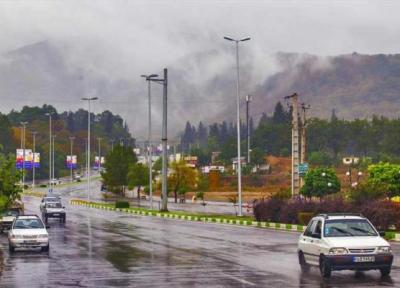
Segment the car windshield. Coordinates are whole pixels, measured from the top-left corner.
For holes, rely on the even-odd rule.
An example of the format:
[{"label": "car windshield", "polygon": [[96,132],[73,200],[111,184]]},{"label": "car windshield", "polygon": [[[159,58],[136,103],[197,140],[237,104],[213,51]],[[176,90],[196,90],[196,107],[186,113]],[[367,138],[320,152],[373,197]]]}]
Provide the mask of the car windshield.
[{"label": "car windshield", "polygon": [[59,201],[57,198],[53,197],[46,197],[45,199],[44,197],[44,202],[55,202]]},{"label": "car windshield", "polygon": [[349,237],[356,236],[378,236],[375,230],[372,226],[367,220],[363,219],[341,219],[339,220],[329,220],[325,221],[324,232],[324,237],[342,237],[351,236]]},{"label": "car windshield", "polygon": [[46,207],[51,208],[62,208],[62,204],[59,202],[52,202],[50,203],[46,203]]},{"label": "car windshield", "polygon": [[45,227],[40,219],[31,218],[33,219],[17,219],[14,224],[13,229],[42,229]]},{"label": "car windshield", "polygon": [[16,210],[6,210],[6,211],[2,213],[3,218],[4,217],[11,216],[15,217],[19,215],[19,212]]}]

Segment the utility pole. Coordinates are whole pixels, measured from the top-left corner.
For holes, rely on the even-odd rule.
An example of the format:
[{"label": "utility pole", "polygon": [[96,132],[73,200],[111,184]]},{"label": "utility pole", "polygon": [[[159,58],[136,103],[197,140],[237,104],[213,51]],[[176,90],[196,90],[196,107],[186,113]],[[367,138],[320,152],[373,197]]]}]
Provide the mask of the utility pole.
[{"label": "utility pole", "polygon": [[98,170],[100,174],[101,164],[101,142],[102,138],[100,137],[97,138],[98,142],[98,152],[99,156],[97,157],[99,157]]},{"label": "utility pole", "polygon": [[[303,103],[301,105],[301,144],[300,163],[303,164],[304,164],[306,160],[306,128],[307,124],[306,117],[306,112],[309,108],[310,110],[310,105],[305,105],[307,104]],[[302,176],[300,179],[300,186],[301,188],[304,184],[304,180]]]},{"label": "utility pole", "polygon": [[73,144],[75,137],[71,136],[69,137],[70,143],[70,161],[71,161],[70,166],[70,170],[71,184],[73,181]]},{"label": "utility pole", "polygon": [[55,179],[55,141],[56,135],[52,135],[52,167],[53,165],[52,170],[52,179]]},{"label": "utility pole", "polygon": [[29,123],[27,122],[23,122],[19,123],[22,125],[22,142],[23,156],[23,160],[22,181],[23,183],[22,188],[22,192],[24,192],[25,184],[25,160],[26,156],[25,151],[25,135],[26,125]]},{"label": "utility pole", "polygon": [[44,115],[49,116],[49,192],[52,192],[52,183],[51,179],[52,175],[52,115],[55,113],[53,112],[49,112]]},{"label": "utility pole", "polygon": [[299,170],[299,139],[298,106],[298,93],[293,94],[284,98],[290,101],[290,105],[292,109],[292,178],[291,182],[292,196],[293,198],[299,194],[300,183]]},{"label": "utility pole", "polygon": [[33,171],[32,178],[32,190],[34,193],[35,189],[35,171],[36,155],[35,147],[36,145],[36,137],[37,133],[35,130],[33,133],[32,131],[33,143],[33,163],[32,167]]},{"label": "utility pole", "polygon": [[247,145],[247,160],[249,166],[250,164],[251,157],[250,144],[250,131],[249,114],[249,106],[252,99],[251,95],[246,95],[246,123],[247,129],[246,127]]}]

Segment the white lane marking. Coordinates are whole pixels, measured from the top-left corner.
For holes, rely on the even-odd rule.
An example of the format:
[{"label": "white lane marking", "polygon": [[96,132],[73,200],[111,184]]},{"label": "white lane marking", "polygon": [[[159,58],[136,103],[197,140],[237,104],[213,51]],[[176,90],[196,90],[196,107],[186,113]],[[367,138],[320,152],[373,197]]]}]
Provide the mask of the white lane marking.
[{"label": "white lane marking", "polygon": [[243,279],[239,278],[235,276],[224,273],[221,273],[225,276],[232,279],[237,281],[243,284],[244,284],[252,286],[256,286],[256,284]]}]

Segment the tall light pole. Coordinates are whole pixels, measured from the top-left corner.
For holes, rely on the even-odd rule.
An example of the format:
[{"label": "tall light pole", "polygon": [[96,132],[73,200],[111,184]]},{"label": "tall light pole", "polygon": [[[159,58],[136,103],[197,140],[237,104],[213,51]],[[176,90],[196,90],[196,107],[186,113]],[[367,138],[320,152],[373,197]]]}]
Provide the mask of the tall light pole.
[{"label": "tall light pole", "polygon": [[247,146],[247,161],[250,166],[250,155],[251,157],[250,148],[250,131],[249,114],[249,109],[250,103],[252,100],[252,99],[251,95],[246,95],[246,126]]},{"label": "tall light pole", "polygon": [[151,79],[159,76],[156,74],[152,74],[150,75],[141,75],[142,78],[143,76],[148,83],[148,156],[149,176],[149,185],[150,205],[150,209],[153,209],[153,203],[152,178],[152,132],[151,111]]},{"label": "tall light pole", "polygon": [[240,132],[240,98],[239,94],[240,94],[239,61],[239,42],[242,42],[250,40],[250,37],[248,37],[240,39],[234,39],[230,37],[224,37],[224,39],[235,43],[236,51],[236,62],[237,82],[236,86],[237,98],[237,150],[237,168],[238,174],[237,172],[238,178],[238,195],[239,201],[238,205],[239,207],[238,212],[238,216],[242,216],[242,196],[241,173],[241,163]]},{"label": "tall light pole", "polygon": [[36,144],[36,137],[37,133],[35,130],[33,133],[32,131],[33,143],[33,165],[32,170],[33,168],[32,181],[32,190],[34,193],[35,187],[35,174],[36,152],[35,148]]},{"label": "tall light pole", "polygon": [[99,156],[97,157],[99,157],[98,170],[100,174],[101,162],[101,142],[102,138],[99,137],[97,138],[98,142],[98,154]]},{"label": "tall light pole", "polygon": [[55,141],[56,135],[52,135],[52,178],[54,181],[55,177]]},{"label": "tall light pole", "polygon": [[90,106],[92,100],[93,101],[98,99],[97,97],[85,98],[87,97],[81,99],[88,102],[88,133],[87,152],[87,192],[88,200],[90,203],[90,116],[91,110],[90,112],[91,104]]},{"label": "tall light pole", "polygon": [[70,143],[70,161],[71,161],[70,165],[70,169],[71,183],[73,182],[73,166],[72,168],[73,164],[73,145],[75,138],[76,137],[71,136],[69,137]]},{"label": "tall light pole", "polygon": [[52,174],[52,115],[55,113],[53,112],[49,112],[44,115],[49,116],[49,191],[52,191],[52,184],[51,180]]},{"label": "tall light pole", "polygon": [[22,140],[23,158],[23,162],[22,177],[22,187],[23,187],[22,191],[24,192],[25,184],[25,136],[26,124],[27,126],[28,122],[20,122],[20,123],[22,127],[22,136],[21,134]]},{"label": "tall light pole", "polygon": [[[168,206],[167,208],[168,203],[167,184],[167,172],[168,174],[167,161],[168,156],[167,147],[167,102],[168,78],[168,71],[165,67],[163,72],[164,76],[164,79],[156,78],[152,78],[158,76],[155,76],[145,79],[163,85],[163,107],[162,130],[162,154],[163,152],[162,159],[162,200],[161,211],[168,211]],[[151,76],[153,75],[148,75]]]}]

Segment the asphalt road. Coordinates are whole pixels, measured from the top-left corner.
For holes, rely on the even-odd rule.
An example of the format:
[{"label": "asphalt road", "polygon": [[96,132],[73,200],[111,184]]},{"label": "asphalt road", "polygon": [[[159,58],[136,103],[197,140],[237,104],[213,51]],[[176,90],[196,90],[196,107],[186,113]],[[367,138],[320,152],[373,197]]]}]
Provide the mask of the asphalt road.
[{"label": "asphalt road", "polygon": [[[297,233],[284,232],[248,227],[238,227],[208,223],[198,223],[131,215],[72,206],[65,203],[68,211],[66,224],[61,224],[54,220],[50,222],[50,251],[49,255],[36,251],[21,251],[9,256],[6,235],[0,236],[0,287],[196,287],[364,287],[387,286],[400,287],[400,259],[396,258],[391,277],[382,280],[379,273],[374,271],[357,274],[353,272],[334,272],[330,280],[322,280],[317,269],[313,269],[307,274],[301,273],[297,261],[296,251]],[[39,213],[39,198],[25,197],[27,213]],[[400,255],[400,245],[394,244],[395,255]]]}]

